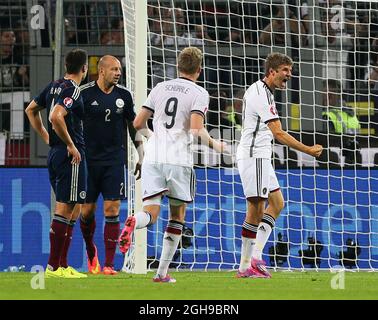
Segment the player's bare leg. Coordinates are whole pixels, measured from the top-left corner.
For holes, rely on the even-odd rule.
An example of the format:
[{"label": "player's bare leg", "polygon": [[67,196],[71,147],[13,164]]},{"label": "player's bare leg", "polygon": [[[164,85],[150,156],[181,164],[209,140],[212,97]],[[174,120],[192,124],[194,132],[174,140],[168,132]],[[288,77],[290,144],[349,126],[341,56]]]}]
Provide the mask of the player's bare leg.
[{"label": "player's bare leg", "polygon": [[134,215],[130,215],[126,220],[125,225],[120,235],[119,240],[120,251],[125,254],[128,250],[131,244],[131,236],[135,229],[139,229],[144,228],[155,223],[160,213],[161,194],[159,194],[152,198],[143,201],[143,211],[139,212]]},{"label": "player's bare leg", "polygon": [[247,212],[245,221],[252,224],[258,225],[261,221],[263,217],[265,207],[266,199],[258,197],[251,197],[247,199]]},{"label": "player's bare leg", "polygon": [[101,272],[101,267],[98,258],[97,249],[93,240],[96,227],[95,213],[97,208],[96,203],[86,203],[82,205],[81,211],[80,226],[82,234],[86,244],[87,259],[88,265],[88,271],[93,274],[97,274]]},{"label": "player's bare leg", "polygon": [[105,263],[103,269],[103,274],[108,275],[114,275],[118,273],[114,269],[114,258],[117,245],[118,239],[120,232],[119,212],[121,201],[119,200],[104,200],[104,211],[105,219],[104,234],[105,256]]},{"label": "player's bare leg", "polygon": [[265,208],[265,213],[269,214],[270,215],[275,219],[277,219],[280,213],[284,207],[284,199],[282,193],[280,189],[277,190],[273,192],[270,192],[268,200],[268,205],[266,209]]},{"label": "player's bare leg", "polygon": [[170,219],[166,228],[164,235],[162,252],[159,261],[159,266],[156,275],[153,280],[155,282],[176,282],[176,280],[172,278],[167,274],[169,266],[177,249],[178,245],[180,241],[184,224],[185,214],[186,208],[186,204],[180,201],[174,200],[170,200]]}]

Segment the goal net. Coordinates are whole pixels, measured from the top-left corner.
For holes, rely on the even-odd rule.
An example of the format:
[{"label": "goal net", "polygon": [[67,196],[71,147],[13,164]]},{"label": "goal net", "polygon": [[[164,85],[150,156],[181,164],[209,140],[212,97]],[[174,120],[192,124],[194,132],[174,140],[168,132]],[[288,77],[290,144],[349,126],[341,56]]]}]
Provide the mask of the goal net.
[{"label": "goal net", "polygon": [[[283,128],[308,146],[318,142],[325,148],[322,157],[315,159],[275,142],[273,162],[285,200],[285,206],[264,250],[264,258],[270,267],[296,269],[342,267],[375,270],[378,266],[378,159],[377,123],[378,61],[378,16],[377,3],[364,1],[288,0],[284,1],[188,0],[147,0],[148,36],[144,48],[147,52],[147,67],[148,91],[159,82],[176,77],[176,57],[184,46],[197,46],[204,52],[203,71],[198,83],[210,92],[211,98],[207,119],[207,126],[212,136],[221,138],[231,144],[234,152],[240,138],[242,103],[243,92],[255,81],[263,77],[264,58],[271,52],[283,52],[294,60],[293,75],[286,90],[276,90],[275,97]],[[187,209],[186,230],[171,267],[191,270],[236,269],[240,261],[241,229],[247,208],[234,157],[217,155],[202,147],[197,147],[195,152],[197,187],[195,200]],[[147,229],[147,267],[151,269],[157,266],[162,248],[162,239],[168,216],[167,201],[157,223]],[[132,78],[140,66],[132,61],[140,52],[128,49],[134,39],[126,38]],[[135,26],[131,11],[124,10],[124,26],[130,34]],[[122,0],[123,7],[132,8],[133,0]]]}]

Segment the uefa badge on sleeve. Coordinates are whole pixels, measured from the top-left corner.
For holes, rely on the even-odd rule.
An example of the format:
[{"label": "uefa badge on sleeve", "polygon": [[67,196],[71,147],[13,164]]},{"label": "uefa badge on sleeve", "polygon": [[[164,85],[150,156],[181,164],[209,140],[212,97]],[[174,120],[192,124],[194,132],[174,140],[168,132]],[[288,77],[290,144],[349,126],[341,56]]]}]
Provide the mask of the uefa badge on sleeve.
[{"label": "uefa badge on sleeve", "polygon": [[63,101],[64,106],[69,109],[70,108],[72,107],[73,103],[73,99],[69,97],[66,97]]},{"label": "uefa badge on sleeve", "polygon": [[276,110],[275,105],[271,105],[270,107],[270,111],[273,115],[277,115],[277,111]]}]

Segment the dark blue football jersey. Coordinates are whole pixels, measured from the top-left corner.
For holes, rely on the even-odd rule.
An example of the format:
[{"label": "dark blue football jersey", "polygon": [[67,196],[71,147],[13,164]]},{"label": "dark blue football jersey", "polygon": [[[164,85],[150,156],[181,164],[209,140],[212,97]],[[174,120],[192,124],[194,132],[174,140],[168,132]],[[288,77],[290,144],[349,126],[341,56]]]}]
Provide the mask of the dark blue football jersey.
[{"label": "dark blue football jersey", "polygon": [[85,116],[84,123],[84,136],[86,147],[86,155],[88,165],[106,165],[125,164],[125,151],[124,140],[126,133],[126,125],[127,121],[133,121],[136,115],[134,109],[134,105],[132,96],[129,90],[120,85],[116,85],[109,94],[104,93],[98,86],[97,82],[93,81],[80,87],[84,103]]},{"label": "dark blue football jersey", "polygon": [[52,82],[37,96],[34,99],[37,105],[47,109],[47,113],[48,117],[47,121],[48,125],[49,140],[49,144],[51,147],[60,146],[66,146],[64,142],[60,139],[53,129],[49,117],[54,106],[58,104],[64,107],[68,113],[65,117],[65,121],[69,135],[77,148],[84,148],[84,141],[82,120],[84,116],[84,107],[79,86],[72,80],[62,78]]}]

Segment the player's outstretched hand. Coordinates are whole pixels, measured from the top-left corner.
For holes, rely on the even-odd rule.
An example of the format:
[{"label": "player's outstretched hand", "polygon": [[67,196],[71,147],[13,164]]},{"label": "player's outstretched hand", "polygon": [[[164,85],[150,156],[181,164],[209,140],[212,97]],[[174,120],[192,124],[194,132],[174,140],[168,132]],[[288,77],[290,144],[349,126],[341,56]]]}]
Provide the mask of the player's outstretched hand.
[{"label": "player's outstretched hand", "polygon": [[73,157],[71,163],[74,164],[79,164],[81,160],[81,156],[80,153],[74,145],[71,145],[67,146],[68,155]]},{"label": "player's outstretched hand", "polygon": [[228,149],[228,144],[226,142],[214,139],[213,140],[213,149],[218,152],[221,153],[223,153],[230,154],[229,147]]},{"label": "player's outstretched hand", "polygon": [[311,147],[310,148],[310,155],[311,155],[315,157],[319,157],[321,154],[323,150],[323,147],[321,145],[317,144]]},{"label": "player's outstretched hand", "polygon": [[138,162],[135,167],[134,174],[136,176],[136,180],[139,180],[141,177],[141,170],[142,164]]}]

